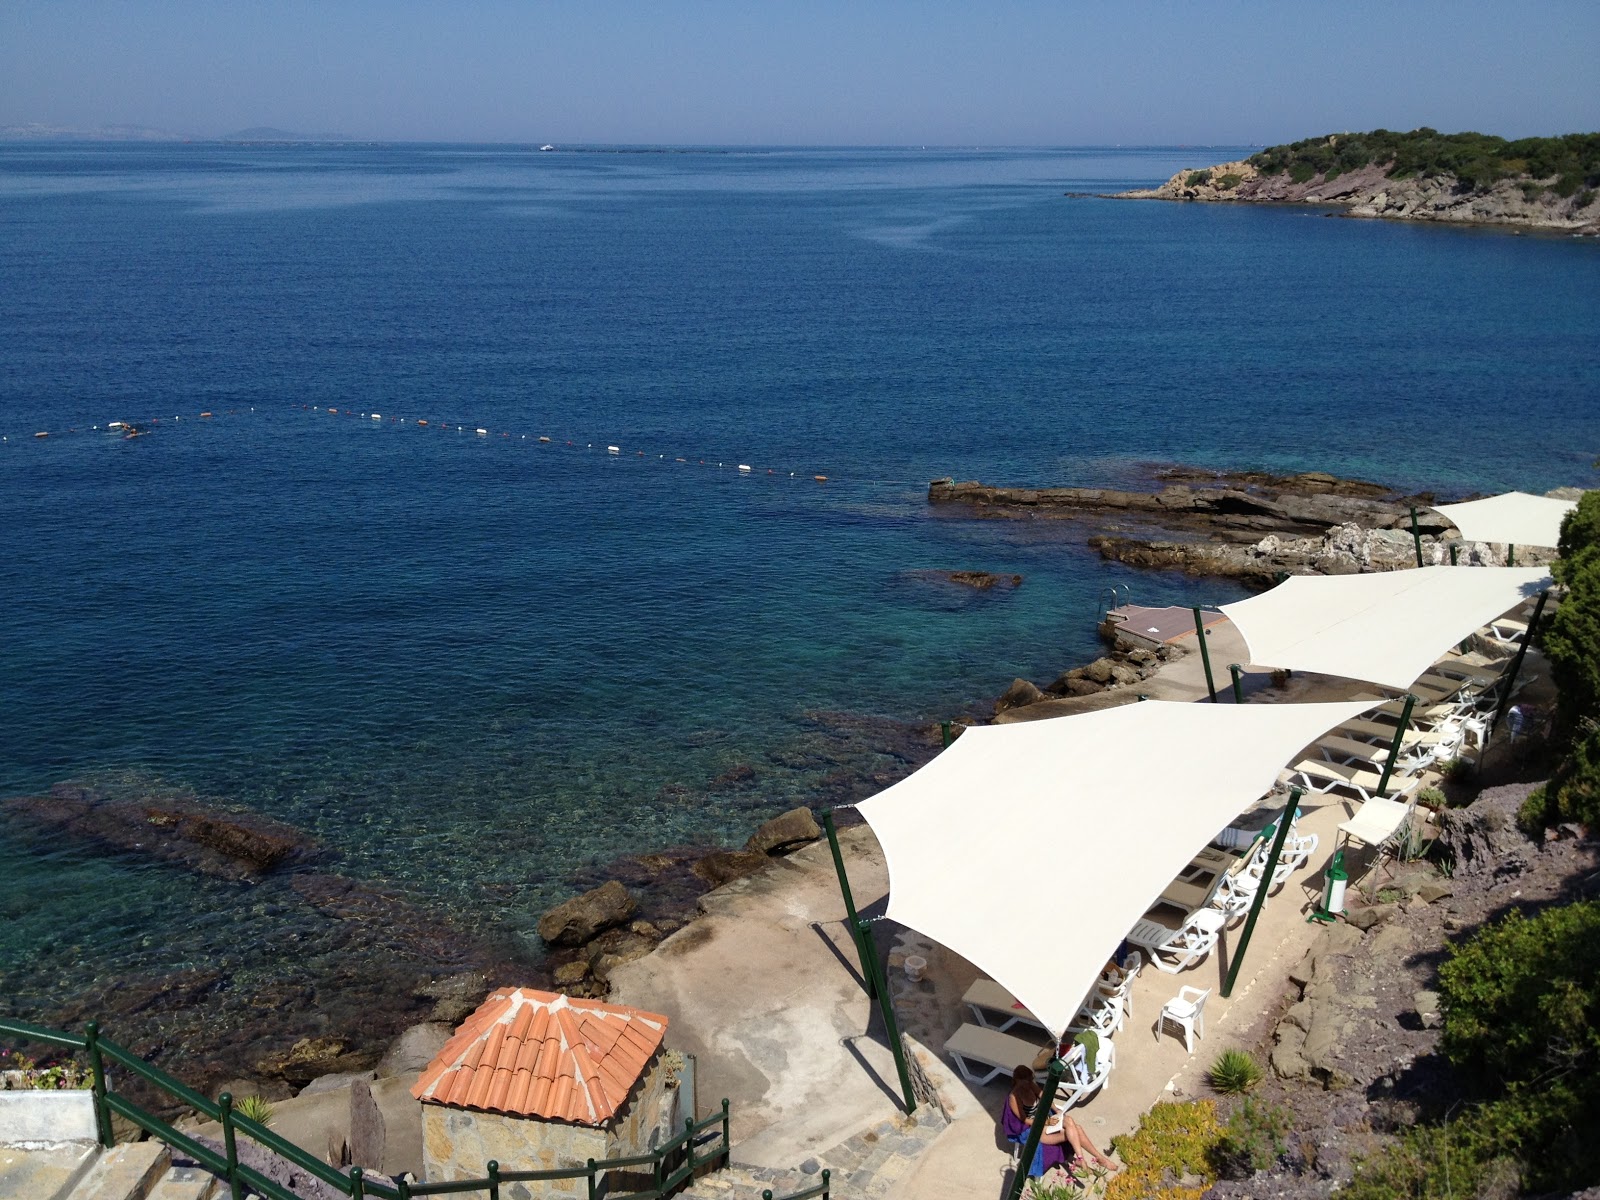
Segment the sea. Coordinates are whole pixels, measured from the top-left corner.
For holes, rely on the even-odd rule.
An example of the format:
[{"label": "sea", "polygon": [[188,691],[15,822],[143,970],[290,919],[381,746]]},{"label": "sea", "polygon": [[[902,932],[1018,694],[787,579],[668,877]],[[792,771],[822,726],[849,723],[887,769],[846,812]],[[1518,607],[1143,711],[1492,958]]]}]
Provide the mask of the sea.
[{"label": "sea", "polygon": [[[13,144],[0,148],[0,798],[85,783],[110,797],[181,794],[289,822],[317,841],[323,874],[358,881],[536,964],[538,915],[618,858],[672,846],[736,846],[776,812],[865,794],[909,768],[880,732],[984,711],[1016,676],[1043,682],[1099,653],[1094,619],[1110,588],[1148,604],[1220,603],[1241,594],[1227,582],[1131,571],[1099,560],[1075,523],[965,520],[927,505],[930,479],[1043,485],[1147,483],[1157,464],[1337,473],[1449,495],[1594,483],[1600,436],[1600,241],[1337,217],[1322,209],[1128,202],[1103,196],[1247,153],[1249,148],[727,148],[420,145]],[[229,994],[326,1011],[351,971],[351,943],[318,940],[331,915],[281,883],[232,881],[39,828],[0,810],[0,1011],[44,1022],[77,1020],[131,985],[220,1005]],[[1021,586],[980,592],[940,582],[955,568],[1022,575]]]}]

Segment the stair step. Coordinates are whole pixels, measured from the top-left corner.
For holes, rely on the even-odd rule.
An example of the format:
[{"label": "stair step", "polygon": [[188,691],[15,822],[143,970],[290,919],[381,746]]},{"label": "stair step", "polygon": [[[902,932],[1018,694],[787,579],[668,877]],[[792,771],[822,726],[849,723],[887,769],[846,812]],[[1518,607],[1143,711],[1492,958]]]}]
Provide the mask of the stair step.
[{"label": "stair step", "polygon": [[26,1150],[16,1147],[0,1146],[0,1196],[7,1200],[56,1200],[69,1194],[76,1182],[88,1172],[99,1152],[99,1147],[91,1144],[74,1143]]},{"label": "stair step", "polygon": [[210,1172],[197,1166],[173,1166],[157,1181],[147,1200],[209,1200],[219,1182]]},{"label": "stair step", "polygon": [[67,1200],[146,1200],[155,1182],[167,1168],[170,1160],[167,1147],[158,1140],[120,1144],[104,1152],[70,1194]]}]

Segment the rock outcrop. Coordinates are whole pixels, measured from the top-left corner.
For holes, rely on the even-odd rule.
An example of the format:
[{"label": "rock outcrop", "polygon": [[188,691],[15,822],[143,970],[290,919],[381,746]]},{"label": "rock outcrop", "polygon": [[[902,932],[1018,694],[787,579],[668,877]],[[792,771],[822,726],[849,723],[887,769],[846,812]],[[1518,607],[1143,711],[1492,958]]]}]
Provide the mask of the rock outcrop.
[{"label": "rock outcrop", "polygon": [[1345,207],[1347,216],[1436,221],[1453,223],[1514,225],[1600,236],[1600,199],[1579,204],[1585,193],[1563,199],[1548,188],[1555,180],[1503,179],[1487,187],[1476,187],[1447,174],[1430,177],[1391,178],[1385,165],[1372,164],[1328,178],[1321,173],[1297,184],[1287,173],[1263,175],[1247,159],[1180,171],[1160,187],[1119,193],[1117,198],[1250,203],[1291,203]]},{"label": "rock outcrop", "polygon": [[602,931],[626,923],[638,909],[635,900],[622,883],[613,880],[550,909],[540,919],[537,926],[540,937],[548,944],[554,946],[577,946],[589,941]]}]

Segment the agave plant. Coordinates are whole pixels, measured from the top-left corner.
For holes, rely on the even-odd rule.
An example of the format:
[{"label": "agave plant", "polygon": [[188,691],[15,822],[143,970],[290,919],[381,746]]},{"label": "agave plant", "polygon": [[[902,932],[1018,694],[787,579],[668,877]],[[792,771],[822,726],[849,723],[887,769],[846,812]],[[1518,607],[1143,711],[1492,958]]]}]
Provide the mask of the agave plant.
[{"label": "agave plant", "polygon": [[1212,1087],[1217,1091],[1226,1094],[1237,1094],[1245,1092],[1256,1086],[1263,1077],[1262,1068],[1250,1054],[1242,1050],[1230,1049],[1222,1052],[1210,1068],[1209,1076]]},{"label": "agave plant", "polygon": [[234,1106],[234,1112],[239,1116],[264,1126],[270,1125],[274,1111],[273,1105],[260,1095],[247,1095],[239,1099]]}]

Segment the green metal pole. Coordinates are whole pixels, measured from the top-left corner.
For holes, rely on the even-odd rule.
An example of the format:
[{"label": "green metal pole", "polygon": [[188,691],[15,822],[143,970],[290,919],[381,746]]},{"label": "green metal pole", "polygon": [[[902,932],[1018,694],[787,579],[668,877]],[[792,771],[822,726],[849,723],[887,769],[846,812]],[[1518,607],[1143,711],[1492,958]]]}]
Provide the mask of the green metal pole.
[{"label": "green metal pole", "polygon": [[352,1200],[364,1200],[365,1194],[365,1188],[362,1168],[354,1165],[350,1170],[350,1179]]},{"label": "green metal pole", "polygon": [[1217,701],[1217,694],[1214,682],[1206,638],[1206,634],[1201,613],[1201,609],[1198,605],[1193,607],[1193,611],[1198,641],[1204,669],[1210,700],[1214,705]]},{"label": "green metal pole", "polygon": [[1419,569],[1424,566],[1418,521],[1417,509],[1413,506],[1410,510],[1410,518],[1411,530],[1414,542],[1416,564]]},{"label": "green metal pole", "polygon": [[1244,704],[1244,698],[1242,684],[1242,669],[1238,663],[1231,663],[1229,669],[1232,679],[1232,686],[1235,704]]},{"label": "green metal pole", "polygon": [[1222,989],[1222,996],[1226,998],[1230,996],[1243,961],[1245,953],[1271,883],[1272,877],[1278,862],[1303,791],[1299,787],[1290,790],[1288,803],[1279,821],[1277,833],[1270,848],[1266,864],[1246,921],[1240,935],[1239,944],[1232,957],[1227,978]]},{"label": "green metal pole", "polygon": [[588,1200],[597,1200],[598,1195],[597,1174],[597,1161],[593,1158],[587,1158],[587,1180]]},{"label": "green metal pole", "polygon": [[1378,797],[1386,797],[1389,783],[1405,736],[1409,728],[1411,717],[1417,698],[1414,694],[1405,693],[1404,703],[1398,726],[1387,755],[1377,791]]},{"label": "green metal pole", "polygon": [[905,1101],[905,1111],[909,1115],[915,1111],[916,1103],[888,982],[871,935],[869,922],[858,917],[857,924],[864,953],[870,962],[878,1000]]},{"label": "green metal pole", "polygon": [[1450,546],[1450,561],[1452,566],[1458,565],[1458,561],[1459,543],[1452,542]]},{"label": "green metal pole", "polygon": [[92,1099],[99,1142],[104,1148],[110,1148],[115,1144],[109,1108],[106,1102],[106,1085],[103,1058],[99,1046],[99,1022],[92,1021],[87,1024],[85,1038],[92,1076]]},{"label": "green metal pole", "polygon": [[226,1159],[226,1177],[233,1200],[243,1200],[243,1190],[238,1175],[238,1164],[235,1129],[233,1123],[233,1099],[230,1093],[224,1092],[218,1098]]},{"label": "green metal pole", "polygon": [[685,1148],[687,1153],[688,1173],[688,1178],[692,1181],[696,1166],[694,1154],[694,1121],[692,1117],[685,1119]]},{"label": "green metal pole", "polygon": [[856,948],[869,997],[875,998],[875,980],[868,967],[867,950],[859,931],[859,918],[853,899],[831,811],[825,811],[821,818],[828,840],[846,909],[846,924]]},{"label": "green metal pole", "polygon": [[724,1098],[721,1102],[722,1130],[722,1137],[721,1158],[723,1167],[727,1167],[731,1161],[730,1114],[730,1104],[728,1099]]},{"label": "green metal pole", "polygon": [[951,720],[945,720],[941,722],[942,744],[942,749],[948,749],[952,743],[951,728]]},{"label": "green metal pole", "polygon": [[1058,1054],[1050,1063],[1043,1092],[1036,1106],[1034,1117],[1008,1196],[1008,1200],[1019,1200],[1026,1182],[1046,1124],[1051,1114],[1052,1105],[1065,1069],[1065,1064]]},{"label": "green metal pole", "polygon": [[500,1167],[498,1161],[491,1159],[486,1163],[486,1171],[489,1183],[489,1200],[499,1200],[500,1194],[500,1186],[499,1175]]},{"label": "green metal pole", "polygon": [[1507,543],[1507,567],[1515,567],[1515,549],[1514,544]]},{"label": "green metal pole", "polygon": [[830,1200],[830,1187],[831,1169],[825,1168],[821,1171],[822,1191],[820,1200]]},{"label": "green metal pole", "polygon": [[1486,747],[1488,738],[1499,725],[1510,702],[1518,675],[1521,669],[1528,646],[1535,632],[1549,593],[1547,589],[1541,592],[1512,666],[1505,679],[1502,692],[1497,704],[1493,722],[1485,739]]}]

